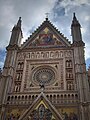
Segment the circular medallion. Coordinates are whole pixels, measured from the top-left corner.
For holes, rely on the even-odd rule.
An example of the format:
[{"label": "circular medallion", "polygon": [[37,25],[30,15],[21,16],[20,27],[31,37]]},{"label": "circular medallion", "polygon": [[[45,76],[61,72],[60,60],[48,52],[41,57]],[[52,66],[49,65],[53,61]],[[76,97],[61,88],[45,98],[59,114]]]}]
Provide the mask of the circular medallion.
[{"label": "circular medallion", "polygon": [[33,82],[39,84],[49,85],[50,83],[54,82],[55,78],[55,74],[54,70],[50,69],[52,68],[46,67],[44,68],[38,68],[33,72],[32,77]]}]

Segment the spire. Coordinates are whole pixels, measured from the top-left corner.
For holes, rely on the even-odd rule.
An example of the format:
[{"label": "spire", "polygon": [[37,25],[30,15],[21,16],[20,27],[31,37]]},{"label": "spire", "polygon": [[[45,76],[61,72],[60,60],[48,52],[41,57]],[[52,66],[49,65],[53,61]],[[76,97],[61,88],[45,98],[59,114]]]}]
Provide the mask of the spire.
[{"label": "spire", "polygon": [[12,45],[16,45],[20,46],[21,44],[21,40],[23,36],[22,33],[21,27],[21,23],[22,21],[20,16],[19,19],[16,25],[13,27],[11,36],[10,43],[8,44]]},{"label": "spire", "polygon": [[76,17],[75,12],[73,14],[73,18],[71,27],[76,26],[82,27],[81,26],[79,22]]},{"label": "spire", "polygon": [[20,16],[19,19],[17,23],[17,27],[20,27],[21,29],[21,23],[22,21]]},{"label": "spire", "polygon": [[73,18],[71,26],[71,31],[73,43],[77,43],[75,42],[80,43],[82,44],[80,45],[84,45],[82,43],[82,41],[81,28],[80,30],[81,26],[76,17],[75,13],[73,13]]}]

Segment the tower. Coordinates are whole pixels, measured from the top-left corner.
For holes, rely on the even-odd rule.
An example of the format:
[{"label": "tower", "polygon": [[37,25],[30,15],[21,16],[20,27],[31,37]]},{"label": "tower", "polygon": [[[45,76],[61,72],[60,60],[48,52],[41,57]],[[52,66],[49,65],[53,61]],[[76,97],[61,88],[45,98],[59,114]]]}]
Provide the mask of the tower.
[{"label": "tower", "polygon": [[21,45],[22,32],[21,27],[21,19],[20,17],[17,23],[18,24],[13,27],[10,42],[7,48],[7,54],[6,59],[2,73],[2,88],[0,93],[2,97],[1,98],[1,104],[0,108],[1,112],[1,120],[8,120],[12,119],[21,120],[39,120],[37,119],[46,120],[63,120],[63,119],[67,120],[71,119],[76,120],[85,120],[85,119],[89,120],[90,116],[89,115],[89,108],[90,110],[89,100],[88,81],[86,71],[84,55],[84,43],[82,39],[80,27],[81,27],[74,13],[71,29],[73,42],[72,45],[69,41],[60,31],[59,32],[47,17],[45,20],[32,35],[28,37],[26,41]]},{"label": "tower", "polygon": [[9,44],[6,48],[7,51],[6,58],[3,69],[2,73],[1,84],[2,88],[1,86],[1,92],[0,97],[1,95],[0,99],[1,107],[1,119],[5,119],[2,117],[2,112],[4,112],[6,103],[7,94],[12,91],[11,88],[14,74],[15,70],[16,58],[17,60],[16,55],[17,57],[17,52],[19,49],[21,42],[22,37],[21,22],[21,17],[20,17],[17,23],[18,24],[13,27],[11,36]]},{"label": "tower", "polygon": [[80,118],[81,120],[85,120],[85,119],[89,120],[90,119],[89,112],[90,111],[88,102],[89,102],[90,99],[89,86],[87,75],[86,71],[84,51],[84,47],[85,45],[83,41],[82,42],[81,29],[80,31],[81,26],[77,19],[75,15],[75,12],[73,18],[73,19],[71,27],[71,31],[72,35],[73,43],[72,45],[74,50],[74,54],[75,70],[75,75],[76,79],[75,77],[77,84],[77,88],[79,95],[79,100],[80,98],[79,105],[80,109],[79,107],[80,111],[81,109],[80,116],[81,114]]}]

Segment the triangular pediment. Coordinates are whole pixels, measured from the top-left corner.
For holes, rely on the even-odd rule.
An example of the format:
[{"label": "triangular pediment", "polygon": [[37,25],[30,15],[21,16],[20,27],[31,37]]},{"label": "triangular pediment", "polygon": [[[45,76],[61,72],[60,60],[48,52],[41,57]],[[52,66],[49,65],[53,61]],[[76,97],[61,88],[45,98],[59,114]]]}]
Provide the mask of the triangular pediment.
[{"label": "triangular pediment", "polygon": [[28,109],[20,116],[19,120],[35,120],[33,119],[39,120],[37,119],[42,118],[42,120],[63,120],[61,116],[56,109],[47,98],[43,92],[38,96],[39,97],[35,100],[34,101]]},{"label": "triangular pediment", "polygon": [[24,48],[29,48],[36,47],[34,48],[43,47],[67,47],[71,46],[71,45],[67,38],[62,35],[51,23],[51,22],[47,20],[45,21],[44,21],[40,27],[30,36],[22,46],[21,48],[23,49]]}]

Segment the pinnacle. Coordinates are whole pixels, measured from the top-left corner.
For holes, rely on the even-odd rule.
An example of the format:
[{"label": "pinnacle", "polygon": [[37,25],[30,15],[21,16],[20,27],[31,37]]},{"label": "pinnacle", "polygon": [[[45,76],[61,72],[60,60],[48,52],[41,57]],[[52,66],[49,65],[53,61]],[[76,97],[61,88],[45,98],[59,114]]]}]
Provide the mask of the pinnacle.
[{"label": "pinnacle", "polygon": [[21,27],[21,23],[22,21],[20,16],[19,19],[17,23],[17,26],[20,27]]},{"label": "pinnacle", "polygon": [[74,11],[73,15],[72,26],[76,25],[75,26],[77,25],[80,26],[80,24],[77,19]]}]

